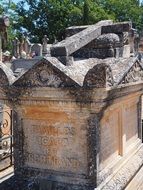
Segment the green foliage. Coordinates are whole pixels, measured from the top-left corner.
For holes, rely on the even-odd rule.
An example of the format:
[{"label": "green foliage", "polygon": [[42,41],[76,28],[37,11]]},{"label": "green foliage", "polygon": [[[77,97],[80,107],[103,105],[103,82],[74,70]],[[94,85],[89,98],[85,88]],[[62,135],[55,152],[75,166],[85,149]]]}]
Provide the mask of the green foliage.
[{"label": "green foliage", "polygon": [[[63,35],[65,27],[67,27],[76,24],[80,24],[82,17],[82,12],[77,2],[74,1],[72,4],[70,0],[49,0],[47,4],[47,0],[39,1],[35,1],[25,0],[27,1],[22,1],[18,4],[17,11],[20,16],[20,21],[21,25],[17,25],[17,28],[22,26],[28,30],[31,36],[33,36],[33,40],[36,41],[40,40],[41,41],[44,35],[47,34],[49,38],[52,42],[57,38],[58,40],[63,38],[64,36]],[[26,2],[28,4],[28,8],[24,9],[24,6]],[[39,37],[38,39],[35,37]]]},{"label": "green foliage", "polygon": [[89,0],[85,0],[85,2],[83,8],[83,24],[94,24],[99,21],[101,20],[105,20],[110,19],[115,20],[113,16],[111,15],[113,14],[108,14],[105,9],[101,6],[99,5],[99,1],[97,2]]},{"label": "green foliage", "polygon": [[85,24],[89,24],[90,20],[90,6],[91,6],[89,1],[87,0],[85,0],[83,7],[83,23]]},{"label": "green foliage", "polygon": [[15,31],[14,24],[15,21],[18,20],[18,16],[15,11],[16,7],[16,5],[12,2],[9,0],[5,1],[7,0],[0,0],[0,15],[7,15],[9,18],[10,22],[10,26],[9,26],[7,31],[8,33],[8,39],[7,48],[6,46],[4,50],[3,48],[3,51],[7,50],[11,51],[12,47],[12,43],[11,43],[12,41],[15,37],[17,33],[17,31]]},{"label": "green foliage", "polygon": [[101,4],[101,5],[108,14],[112,15],[115,19],[117,21],[129,21],[129,20],[133,22],[136,28],[139,28],[137,29],[141,30],[143,26],[143,7],[140,5],[138,0],[118,0],[120,1],[114,0],[103,0]]},{"label": "green foliage", "polygon": [[22,25],[22,28],[26,28],[29,33],[29,36],[32,36],[32,41],[37,42],[41,41],[44,35],[48,35],[50,42],[54,42],[55,39],[60,40],[64,38],[64,32],[65,28],[70,26],[77,25],[93,24],[103,19],[114,19],[112,16],[107,13],[106,12],[103,8],[93,1],[91,0],[39,0],[41,1],[35,0],[32,1],[28,0],[22,0],[18,5],[16,10],[20,17],[19,18],[19,23],[16,27],[20,30]]},{"label": "green foliage", "polygon": [[[19,34],[26,32],[30,35],[31,41],[36,42],[42,42],[43,35],[48,35],[51,43],[56,39],[61,41],[64,37],[64,32],[65,28],[71,26],[76,25],[80,25],[93,24],[101,20],[110,19],[117,21],[127,21],[131,20],[139,30],[142,30],[143,24],[143,6],[139,2],[139,0],[20,0],[16,7],[12,2],[10,5],[11,14],[11,19],[15,21],[11,26],[9,32],[11,40],[15,35],[19,35],[15,31],[19,31]],[[5,9],[5,5],[1,3],[0,9],[0,13]],[[0,2],[4,2],[4,0],[1,0]],[[15,32],[10,32],[14,30]]]}]

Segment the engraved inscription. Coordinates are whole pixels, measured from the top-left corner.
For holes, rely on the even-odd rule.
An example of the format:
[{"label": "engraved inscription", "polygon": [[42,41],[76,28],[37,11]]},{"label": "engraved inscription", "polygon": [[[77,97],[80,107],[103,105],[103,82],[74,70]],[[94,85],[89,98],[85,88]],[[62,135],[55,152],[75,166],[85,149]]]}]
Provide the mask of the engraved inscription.
[{"label": "engraved inscription", "polygon": [[26,154],[27,160],[28,161],[33,163],[37,163],[37,162],[41,164],[51,165],[53,167],[63,168],[64,166],[64,168],[73,167],[74,169],[78,169],[78,168],[80,165],[80,161],[78,159],[74,158],[62,158],[58,157],[39,154],[28,153]]},{"label": "engraved inscription", "polygon": [[72,123],[55,122],[50,122],[43,120],[32,120],[28,119],[23,121],[25,122],[24,126],[25,126],[24,130],[25,138],[24,147],[25,163],[27,166],[53,170],[60,171],[84,172],[85,170],[85,164],[86,154],[84,146],[85,146],[85,138],[79,139],[78,128],[74,127]]}]

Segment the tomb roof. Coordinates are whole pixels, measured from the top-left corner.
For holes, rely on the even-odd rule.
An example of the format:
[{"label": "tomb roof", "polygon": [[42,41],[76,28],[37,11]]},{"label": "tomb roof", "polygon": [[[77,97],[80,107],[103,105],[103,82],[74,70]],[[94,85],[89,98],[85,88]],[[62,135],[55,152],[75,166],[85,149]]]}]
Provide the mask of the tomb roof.
[{"label": "tomb roof", "polygon": [[89,48],[92,49],[100,50],[100,45],[105,47],[101,47],[101,52],[109,49],[105,46],[114,45],[116,52],[119,47],[119,45],[116,50],[116,46],[121,40],[121,36],[116,33],[122,33],[122,38],[124,37],[123,32],[129,32],[131,28],[131,22],[115,23],[109,20],[107,21],[102,21],[94,25],[87,27],[86,25],[84,30],[82,26],[78,28],[83,30],[72,36],[52,46],[52,56],[39,57],[38,59],[23,59],[15,60],[9,69],[6,65],[1,64],[0,68],[3,73],[7,78],[8,84],[17,87],[21,87],[21,88],[25,86],[30,87],[53,87],[57,88],[62,87],[62,88],[67,87],[94,88],[105,88],[110,87],[115,88],[119,85],[134,82],[142,82],[143,78],[143,71],[142,62],[136,57],[112,57],[103,59],[95,58],[81,58],[73,57],[71,64],[64,64],[60,58],[65,56],[66,58],[70,58],[73,53],[86,46],[88,50],[87,44],[91,42],[96,45]]},{"label": "tomb roof", "polygon": [[[70,86],[81,87],[90,87],[94,88],[105,87],[115,87],[121,84],[123,79],[127,73],[133,68],[134,64],[136,68],[138,67],[141,69],[137,70],[142,72],[143,66],[142,68],[142,63],[138,61],[137,57],[124,58],[120,58],[116,59],[117,58],[97,59],[93,58],[80,60],[75,60],[72,65],[67,66],[62,64],[57,58],[53,57],[46,57],[38,61],[34,63],[34,61],[29,69],[28,67],[24,72],[23,70],[19,68],[19,72],[22,72],[17,76],[19,77],[15,77],[14,74],[10,68],[3,64],[0,65],[1,70],[5,73],[8,79],[10,85],[22,86],[23,80],[25,83],[25,80],[29,80],[32,75],[37,76],[38,72],[44,73],[44,77],[48,77],[49,72],[48,69],[52,70],[53,76],[54,74],[62,80],[66,81],[66,84],[55,86],[53,87],[66,87]],[[98,86],[98,82],[104,78],[105,79],[104,84]],[[41,79],[44,80],[48,80],[48,78],[46,79]],[[69,81],[69,85],[67,84]],[[46,86],[46,84],[43,85]],[[90,82],[88,81],[91,80]]]}]

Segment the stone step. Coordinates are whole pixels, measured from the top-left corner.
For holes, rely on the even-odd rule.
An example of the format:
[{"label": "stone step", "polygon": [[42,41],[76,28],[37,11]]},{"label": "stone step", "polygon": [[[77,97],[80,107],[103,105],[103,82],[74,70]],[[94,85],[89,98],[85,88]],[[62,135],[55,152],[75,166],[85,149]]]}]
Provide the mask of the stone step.
[{"label": "stone step", "polygon": [[6,180],[13,176],[14,175],[14,171],[13,167],[10,167],[6,169],[5,170],[0,172],[0,183],[1,183]]},{"label": "stone step", "polygon": [[126,190],[143,190],[143,166],[131,181],[125,189]]}]

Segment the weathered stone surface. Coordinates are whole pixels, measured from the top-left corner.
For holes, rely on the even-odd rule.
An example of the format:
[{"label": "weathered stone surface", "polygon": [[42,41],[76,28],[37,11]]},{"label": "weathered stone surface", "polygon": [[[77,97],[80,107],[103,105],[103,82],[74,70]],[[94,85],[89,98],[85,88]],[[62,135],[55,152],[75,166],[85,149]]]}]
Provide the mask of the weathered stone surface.
[{"label": "weathered stone surface", "polygon": [[42,56],[42,45],[40,44],[33,44],[31,47],[31,52],[35,53],[35,56]]},{"label": "weathered stone surface", "polygon": [[19,59],[13,60],[10,68],[11,68],[14,74],[14,75],[18,76],[18,77],[22,75],[27,71],[32,68],[35,64],[36,63],[40,60],[37,58],[33,58],[35,59]]},{"label": "weathered stone surface", "polygon": [[[55,171],[77,173],[82,174],[86,173],[86,161],[87,163],[86,156],[86,145],[85,141],[86,139],[85,135],[81,135],[81,138],[79,138],[79,131],[84,134],[86,134],[85,128],[83,130],[78,123],[74,124],[72,121],[76,119],[76,114],[71,113],[66,114],[64,111],[60,112],[49,110],[45,107],[39,109],[35,107],[30,107],[26,109],[27,114],[23,117],[27,118],[23,122],[24,126],[28,126],[24,128],[25,139],[24,148],[25,166],[30,167],[42,169],[55,170]],[[79,150],[77,154],[77,152],[77,146]],[[69,115],[71,114],[74,116],[72,117]],[[71,121],[67,118],[70,117]],[[33,119],[35,116],[36,120]],[[34,115],[33,108],[35,113]],[[76,124],[76,128],[74,127]]]},{"label": "weathered stone surface", "polygon": [[51,49],[51,55],[54,56],[68,56],[70,55],[79,49],[87,44],[93,40],[97,37],[101,35],[101,27],[104,25],[108,25],[112,24],[112,21],[101,21],[96,24],[92,26],[91,26],[75,35],[68,38],[63,41],[60,42],[54,45],[53,46]]},{"label": "weathered stone surface", "polygon": [[[65,73],[64,73],[59,69],[52,64],[53,63],[52,61],[50,62],[47,60],[42,60],[40,61],[34,65],[34,68],[36,69],[31,69],[23,74],[13,85],[15,86],[24,87],[42,87],[46,86],[58,88],[61,87],[76,86],[74,87],[80,86],[76,83],[77,82],[73,80]],[[62,63],[58,62],[58,60],[53,58],[54,61],[55,59],[59,65],[60,66],[64,66]],[[52,60],[51,58],[48,59],[50,59]]]},{"label": "weathered stone surface", "polygon": [[[129,32],[130,28],[131,30],[132,24],[129,22],[119,22],[121,23],[117,23],[110,25],[112,26],[103,26],[102,29],[102,34],[107,33],[116,33],[114,34],[125,32]],[[73,35],[84,30],[90,26],[88,25],[84,25],[86,26],[76,26],[68,27],[66,30],[66,36],[68,37]],[[94,25],[89,25],[92,26]]]},{"label": "weathered stone surface", "polygon": [[122,23],[117,23],[113,24],[110,26],[111,25],[105,26],[103,26],[102,29],[102,34],[105,33],[116,33],[129,32],[130,31],[132,27],[132,23],[130,22],[120,22]]},{"label": "weathered stone surface", "polygon": [[137,61],[136,61],[132,67],[130,69],[128,73],[126,73],[126,74],[123,79],[122,79],[120,83],[123,84],[131,83],[134,82],[138,82],[143,80],[143,68],[141,64]]},{"label": "weathered stone surface", "polygon": [[134,175],[139,169],[142,166],[143,162],[142,158],[143,154],[143,148],[141,147],[139,151],[134,155],[133,156],[128,163],[127,161],[125,165],[125,166],[121,168],[118,172],[113,178],[113,179],[109,181],[106,185],[103,186],[105,187],[101,187],[97,188],[97,190],[101,190],[99,189],[106,190],[115,190],[113,189],[123,190],[126,186],[129,180],[130,181]]},{"label": "weathered stone surface", "polygon": [[78,33],[79,32],[80,32],[85,29],[89,27],[89,25],[86,25],[82,26],[74,26],[66,28],[65,34],[66,32],[66,37],[69,37],[73,35]]},{"label": "weathered stone surface", "polygon": [[95,58],[104,59],[110,57],[115,57],[117,58],[121,56],[122,49],[121,48],[121,44],[122,44],[119,36],[115,34],[111,33],[107,34],[103,34],[98,37],[94,40],[79,50],[74,53],[73,56],[77,58]]},{"label": "weathered stone surface", "polygon": [[0,73],[1,77],[0,75],[1,80],[0,85],[1,86],[11,85],[15,80],[14,74],[13,74],[12,70],[5,65],[6,64],[0,63]]},{"label": "weathered stone surface", "polygon": [[[140,102],[138,98],[140,97],[136,94],[128,96],[127,96],[123,98],[119,103],[117,100],[115,104],[113,103],[105,110],[104,115],[101,120],[100,133],[100,139],[101,137],[100,146],[100,162],[99,169],[100,167],[99,176],[99,183],[106,183],[106,179],[110,176],[111,176],[115,169],[119,167],[118,163],[121,157],[124,163],[125,159],[124,161],[124,155],[128,155],[132,154],[128,151],[130,150],[134,150],[140,147],[140,141],[138,137],[138,131],[140,128],[137,123],[138,121],[138,105]],[[130,120],[127,119],[130,118]],[[105,145],[108,144],[108,146]]]},{"label": "weathered stone surface", "polygon": [[[141,142],[141,102],[143,75],[143,67],[141,62],[135,57],[126,58],[88,59],[73,59],[72,65],[64,65],[58,58],[58,56],[67,56],[84,46],[96,47],[95,40],[98,46],[105,46],[107,49],[113,51],[110,45],[118,48],[118,41],[123,45],[127,45],[126,37],[122,33],[119,37],[115,34],[105,34],[95,39],[101,33],[103,22],[88,28],[77,34],[54,46],[57,52],[59,47],[61,53],[56,57],[46,57],[37,61],[32,60],[29,65],[15,64],[15,68],[13,67],[14,74],[6,67],[2,65],[0,73],[2,72],[0,94],[1,99],[12,105],[14,110],[13,114],[14,136],[14,155],[16,180],[14,190],[18,187],[16,184],[20,183],[23,190],[31,189],[52,190],[92,190],[96,188],[103,189],[123,189],[128,182],[143,163],[142,157],[143,153]],[[122,31],[127,31],[130,27],[130,23],[126,23],[118,30],[118,24],[114,25],[115,30]],[[107,28],[107,32],[111,30],[113,26]],[[13,77],[16,72],[19,73],[17,77]],[[138,162],[134,164],[134,159]],[[84,36],[88,38],[83,40]],[[105,45],[104,42],[109,43]]]},{"label": "weathered stone surface", "polygon": [[94,44],[95,42],[94,48],[101,48],[110,47],[114,47],[119,46],[120,40],[119,36],[113,33],[108,33],[110,34],[103,34],[97,38],[95,39]]},{"label": "weathered stone surface", "polygon": [[[61,63],[57,58],[52,57],[48,57],[38,61],[38,60],[30,60],[24,65],[21,69],[24,60],[19,64],[15,63],[13,67],[15,74],[19,77],[15,78],[13,72],[7,67],[5,65],[1,66],[2,72],[6,74],[5,76],[9,82],[9,84],[13,84],[14,86],[29,87],[53,86],[54,87],[66,87],[70,86],[77,87],[83,87],[98,88],[112,86],[116,86],[120,84],[124,84],[125,76],[126,75],[131,78],[129,82],[142,82],[142,65],[137,58],[118,58],[120,59],[113,58],[103,59],[105,60],[100,59],[96,59],[80,60],[74,61],[72,65],[66,66]],[[30,61],[31,65],[27,64]],[[130,70],[133,70],[132,75]],[[134,75],[136,71],[136,76]],[[127,76],[126,79],[127,82]]]}]

